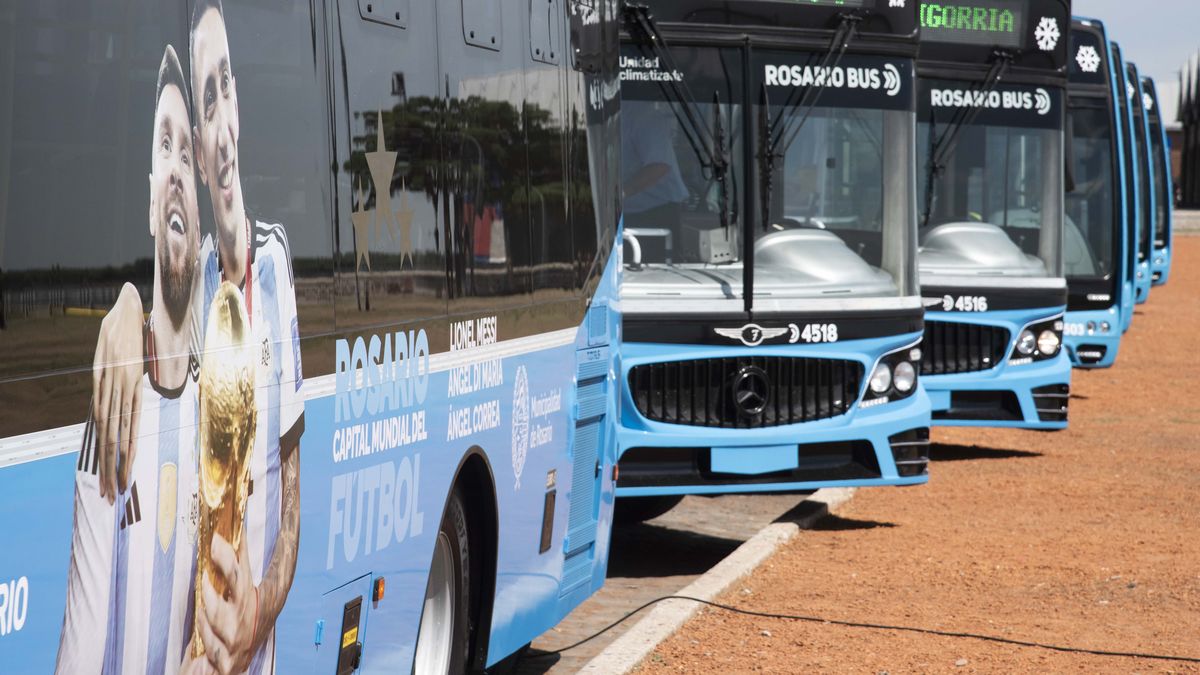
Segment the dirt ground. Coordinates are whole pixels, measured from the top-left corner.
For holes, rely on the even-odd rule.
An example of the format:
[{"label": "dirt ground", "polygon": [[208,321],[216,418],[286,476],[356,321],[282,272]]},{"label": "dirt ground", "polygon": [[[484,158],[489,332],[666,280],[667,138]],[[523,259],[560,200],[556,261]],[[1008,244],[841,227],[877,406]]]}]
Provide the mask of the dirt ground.
[{"label": "dirt ground", "polygon": [[[1070,430],[1056,433],[975,429],[935,429],[931,483],[921,488],[860,490],[849,504],[814,531],[806,531],[720,600],[747,609],[819,616],[823,618],[977,633],[1082,648],[1200,657],[1200,305],[1200,237],[1180,237],[1170,283],[1153,289],[1149,302],[1139,307],[1114,369],[1073,372]],[[908,673],[947,672],[1200,672],[1200,663],[1074,654],[969,639],[735,615],[719,610],[705,610],[643,663],[640,672]]]}]

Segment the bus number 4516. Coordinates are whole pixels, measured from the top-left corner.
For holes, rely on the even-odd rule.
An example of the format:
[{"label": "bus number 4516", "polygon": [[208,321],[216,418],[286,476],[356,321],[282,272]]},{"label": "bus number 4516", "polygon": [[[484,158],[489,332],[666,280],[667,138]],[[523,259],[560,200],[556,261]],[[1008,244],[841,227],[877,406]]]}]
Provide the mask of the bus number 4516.
[{"label": "bus number 4516", "polygon": [[988,300],[986,296],[960,296],[956,298],[950,295],[945,295],[942,299],[942,310],[947,312],[951,311],[970,312],[984,312],[988,311]]}]

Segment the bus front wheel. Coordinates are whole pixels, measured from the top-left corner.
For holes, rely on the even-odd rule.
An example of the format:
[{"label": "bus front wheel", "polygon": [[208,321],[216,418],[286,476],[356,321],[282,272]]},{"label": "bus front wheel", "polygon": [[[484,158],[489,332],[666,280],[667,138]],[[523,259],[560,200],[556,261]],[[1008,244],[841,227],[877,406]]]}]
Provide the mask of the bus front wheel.
[{"label": "bus front wheel", "polygon": [[469,627],[469,613],[471,554],[466,512],[461,495],[456,489],[449,500],[436,538],[417,639],[413,668],[415,674],[457,674],[466,672],[470,644]]}]

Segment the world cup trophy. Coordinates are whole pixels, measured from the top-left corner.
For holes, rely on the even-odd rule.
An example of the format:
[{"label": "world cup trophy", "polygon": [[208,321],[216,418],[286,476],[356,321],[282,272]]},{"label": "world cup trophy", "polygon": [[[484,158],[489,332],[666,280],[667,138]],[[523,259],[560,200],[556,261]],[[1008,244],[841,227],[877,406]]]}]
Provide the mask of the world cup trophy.
[{"label": "world cup trophy", "polygon": [[198,628],[204,606],[202,590],[206,577],[217,594],[224,597],[229,583],[212,567],[211,548],[214,533],[219,533],[236,551],[240,550],[249,485],[249,459],[254,445],[257,417],[255,398],[255,362],[250,322],[241,292],[231,282],[221,282],[212,302],[205,332],[204,350],[199,377],[199,425],[200,459],[199,474],[200,518],[195,591],[195,619],[192,644],[193,657],[204,656],[205,650]]}]

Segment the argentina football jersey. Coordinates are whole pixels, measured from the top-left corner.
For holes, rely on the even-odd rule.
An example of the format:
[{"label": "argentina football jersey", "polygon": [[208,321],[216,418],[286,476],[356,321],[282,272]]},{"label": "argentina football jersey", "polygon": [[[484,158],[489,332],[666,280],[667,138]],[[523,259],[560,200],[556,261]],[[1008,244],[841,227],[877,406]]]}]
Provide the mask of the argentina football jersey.
[{"label": "argentina football jersey", "polygon": [[[258,412],[254,446],[250,459],[250,486],[245,515],[246,548],[255,585],[261,584],[272,558],[281,525],[282,495],[280,449],[297,442],[303,430],[303,383],[291,259],[282,226],[256,222],[249,234],[250,245],[247,283],[241,289],[251,323],[256,367],[256,402]],[[211,236],[202,243],[200,258],[203,263],[203,318],[199,325],[207,325],[207,315],[222,278],[218,254]],[[254,657],[247,673],[274,673],[274,637],[273,630]]]},{"label": "argentina football jersey", "polygon": [[94,427],[89,420],[76,469],[76,522],[68,580],[68,599],[56,670],[60,673],[175,673],[179,669],[191,631],[193,608],[193,580],[196,557],[195,543],[198,520],[197,476],[198,458],[197,434],[198,405],[196,381],[190,374],[178,390],[160,389],[147,373],[142,380],[142,402],[137,445],[128,487],[111,506],[99,493],[98,453],[89,441]]},{"label": "argentina football jersey", "polygon": [[76,462],[71,551],[68,568],[67,597],[55,673],[101,673],[104,662],[115,549],[116,513],[122,507],[123,496],[112,505],[100,494],[100,469],[101,453],[95,445],[96,426],[89,412]]}]

